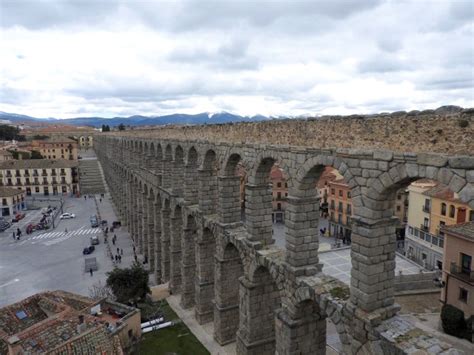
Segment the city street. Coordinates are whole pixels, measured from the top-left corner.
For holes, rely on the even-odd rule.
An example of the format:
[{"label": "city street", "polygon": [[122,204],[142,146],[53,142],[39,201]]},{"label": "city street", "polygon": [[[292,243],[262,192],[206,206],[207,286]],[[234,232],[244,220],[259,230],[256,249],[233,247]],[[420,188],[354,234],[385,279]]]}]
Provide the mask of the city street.
[{"label": "city street", "polygon": [[[0,234],[0,306],[12,303],[41,291],[59,289],[88,295],[90,286],[100,280],[105,283],[107,272],[113,270],[113,263],[110,257],[100,228],[91,228],[89,219],[91,215],[97,214],[96,202],[91,198],[81,198],[69,197],[64,200],[63,212],[75,213],[76,218],[63,220],[57,218],[54,229],[43,231],[37,231],[27,236],[24,228],[32,221],[39,221],[41,214],[41,210],[27,211],[27,215],[19,224],[15,223],[12,227]],[[123,267],[130,265],[133,260],[133,255],[131,241],[125,228],[120,228],[109,234],[109,242],[115,256],[117,247],[123,249],[122,261],[118,266]],[[116,218],[107,194],[101,203],[97,195],[97,204],[102,218],[108,220],[110,227]],[[84,271],[84,257],[97,257],[98,269],[92,276]],[[91,236],[99,236],[100,244],[95,246],[95,250],[91,255],[83,256],[82,252],[83,248],[89,245]],[[20,241],[14,241],[12,237],[12,231],[19,227],[22,229],[22,236]],[[112,245],[111,239],[114,234],[118,235],[116,245]]]}]

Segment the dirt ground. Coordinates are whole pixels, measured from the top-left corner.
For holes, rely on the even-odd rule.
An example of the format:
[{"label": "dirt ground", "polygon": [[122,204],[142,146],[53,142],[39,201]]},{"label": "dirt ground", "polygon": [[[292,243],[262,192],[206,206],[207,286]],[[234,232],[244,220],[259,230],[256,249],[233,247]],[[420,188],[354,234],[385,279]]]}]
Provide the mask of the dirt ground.
[{"label": "dirt ground", "polygon": [[429,293],[414,295],[403,295],[395,297],[395,302],[401,306],[400,314],[419,313],[439,313],[441,309],[440,297],[440,293],[438,292],[436,293]]}]

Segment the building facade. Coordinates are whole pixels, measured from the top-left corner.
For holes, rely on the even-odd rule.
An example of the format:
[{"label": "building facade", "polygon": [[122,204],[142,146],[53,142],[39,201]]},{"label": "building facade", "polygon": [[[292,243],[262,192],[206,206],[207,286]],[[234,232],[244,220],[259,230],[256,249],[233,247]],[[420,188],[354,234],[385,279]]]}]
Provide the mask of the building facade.
[{"label": "building facade", "polygon": [[4,161],[13,160],[13,155],[8,151],[4,149],[0,150],[0,161]]},{"label": "building facade", "polygon": [[1,186],[0,189],[0,199],[2,203],[1,217],[13,216],[18,212],[26,209],[25,199],[26,193],[22,190],[17,188],[13,188]]},{"label": "building facade", "polygon": [[55,159],[78,160],[78,143],[74,140],[64,137],[53,137],[46,140],[34,140],[32,144],[32,148],[38,150],[45,159]]},{"label": "building facade", "polygon": [[93,147],[93,136],[91,135],[83,135],[79,136],[79,144],[81,148],[89,148]]},{"label": "building facade", "polygon": [[272,221],[276,223],[283,223],[287,200],[288,193],[288,189],[287,180],[282,169],[278,165],[274,165],[270,172],[270,176],[272,187]]},{"label": "building facade", "polygon": [[79,194],[78,161],[61,160],[31,159],[33,160],[17,160],[0,162],[1,185],[7,187],[18,188],[25,191],[26,195],[43,195],[74,194]]},{"label": "building facade", "polygon": [[430,270],[437,269],[441,270],[443,266],[444,233],[441,231],[442,227],[469,221],[474,215],[468,205],[461,202],[456,194],[451,191],[448,187],[431,180],[421,180],[411,184],[408,188],[409,194],[409,201],[408,222],[406,227],[405,244],[405,250],[406,256],[421,265]]},{"label": "building facade", "polygon": [[474,265],[473,261],[474,255],[474,222],[469,222],[445,227],[441,229],[445,236],[443,264],[443,277],[444,285],[441,295],[441,300],[443,304],[450,304],[463,311],[467,319],[474,314]]},{"label": "building facade", "polygon": [[350,242],[351,238],[351,222],[352,212],[351,189],[340,174],[335,169],[334,172],[336,178],[328,183],[329,191],[328,201],[329,207],[329,234],[339,239],[341,239],[345,242]]}]

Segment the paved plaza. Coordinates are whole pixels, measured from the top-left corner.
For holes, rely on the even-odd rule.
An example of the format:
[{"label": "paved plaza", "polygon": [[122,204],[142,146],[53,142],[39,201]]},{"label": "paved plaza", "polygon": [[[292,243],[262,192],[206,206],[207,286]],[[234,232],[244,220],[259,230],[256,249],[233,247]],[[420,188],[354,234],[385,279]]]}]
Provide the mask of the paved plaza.
[{"label": "paved plaza", "polygon": [[[107,220],[110,226],[117,219],[107,193],[101,203],[99,194],[95,198],[71,197],[65,198],[63,208],[64,212],[74,213],[77,218],[65,220],[56,220],[54,229],[46,231],[37,231],[27,236],[25,229],[28,224],[40,220],[41,210],[27,211],[27,216],[19,224],[0,234],[0,307],[20,300],[41,291],[61,289],[85,295],[89,295],[89,288],[100,280],[105,284],[106,273],[112,270],[114,266],[103,237],[103,231],[99,228],[91,228],[89,217],[100,212],[101,218]],[[118,228],[112,235],[109,231],[109,243],[114,255],[117,254],[116,248],[123,249],[122,261],[118,266],[123,267],[129,266],[133,261],[133,254],[131,240],[125,228]],[[100,243],[92,254],[86,257],[96,257],[98,262],[98,271],[91,275],[84,270],[84,257],[82,253],[83,248],[89,245],[91,236],[99,236]],[[14,241],[12,237],[12,231],[19,227],[23,233],[20,241]],[[111,240],[113,234],[117,235],[116,245],[112,245]]]}]

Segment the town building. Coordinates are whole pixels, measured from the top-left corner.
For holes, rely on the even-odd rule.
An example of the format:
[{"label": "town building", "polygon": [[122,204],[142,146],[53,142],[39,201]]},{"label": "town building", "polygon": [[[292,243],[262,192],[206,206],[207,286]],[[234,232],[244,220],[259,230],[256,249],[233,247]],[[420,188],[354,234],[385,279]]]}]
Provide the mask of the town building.
[{"label": "town building", "polygon": [[117,355],[122,354],[141,336],[140,313],[138,309],[105,299],[97,300],[63,291],[54,291],[38,293],[19,302],[0,309],[0,354],[6,354],[10,355],[46,353],[51,354],[104,354]]},{"label": "town building", "polygon": [[463,311],[466,319],[474,314],[474,265],[473,261],[474,255],[474,221],[465,223],[442,227],[441,230],[444,234],[445,241],[444,245],[443,268],[443,281],[444,285],[441,295],[441,300],[443,304],[449,304]]},{"label": "town building", "polygon": [[22,189],[8,187],[0,186],[0,199],[2,203],[1,217],[13,216],[18,212],[26,209],[25,199],[26,193]]},{"label": "town building", "polygon": [[474,218],[474,215],[468,205],[461,202],[456,194],[454,193],[446,186],[431,180],[423,179],[413,183],[408,187],[409,193],[409,203],[408,220],[405,237],[405,252],[407,257],[428,269],[442,269],[443,261],[444,236],[441,227],[461,223],[467,222]]},{"label": "town building", "polygon": [[4,161],[13,160],[13,155],[8,151],[4,149],[0,150],[0,161]]},{"label": "town building", "polygon": [[44,195],[71,194],[75,194],[79,193],[78,161],[68,160],[29,159],[31,160],[15,160],[0,162],[0,185],[8,187],[19,188],[26,192],[27,196],[40,194]]},{"label": "town building", "polygon": [[351,223],[352,211],[351,190],[349,186],[345,181],[342,175],[336,170],[332,172],[337,177],[333,180],[328,182],[329,192],[328,200],[329,208],[329,233],[337,238],[341,239],[345,242],[350,244],[351,236]]},{"label": "town building", "polygon": [[284,216],[287,202],[288,190],[287,180],[282,169],[276,164],[272,168],[270,174],[270,178],[272,186],[272,221],[275,223],[284,223]]},{"label": "town building", "polygon": [[78,137],[79,141],[79,144],[81,148],[85,149],[93,147],[93,136],[91,135],[82,135]]},{"label": "town building", "polygon": [[66,137],[55,136],[44,140],[33,140],[32,145],[32,149],[39,151],[43,158],[48,159],[55,159],[78,160],[78,144],[76,141]]},{"label": "town building", "polygon": [[329,214],[329,204],[328,200],[330,192],[329,184],[337,178],[336,173],[337,175],[337,170],[328,166],[324,168],[324,169],[317,183],[316,188],[318,192],[318,195],[320,199],[320,207],[321,217],[328,218]]}]

